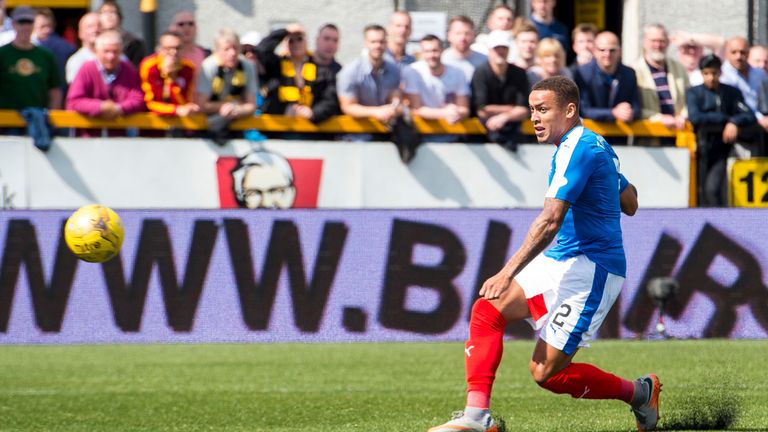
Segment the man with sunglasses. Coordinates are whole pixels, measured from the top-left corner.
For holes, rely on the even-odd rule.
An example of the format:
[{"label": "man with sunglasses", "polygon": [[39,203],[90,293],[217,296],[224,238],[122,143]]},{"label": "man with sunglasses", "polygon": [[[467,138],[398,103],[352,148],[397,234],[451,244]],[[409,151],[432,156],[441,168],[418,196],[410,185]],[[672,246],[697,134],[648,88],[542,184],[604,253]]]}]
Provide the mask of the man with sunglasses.
[{"label": "man with sunglasses", "polygon": [[[313,56],[307,49],[306,31],[299,24],[290,24],[286,28],[273,31],[260,42],[256,48],[257,56],[264,68],[264,83],[267,92],[262,112],[301,117],[316,122],[322,122],[331,116],[339,113],[338,102],[336,94],[335,77],[329,67],[318,67]],[[276,55],[275,48],[285,40],[285,48],[282,55]]]},{"label": "man with sunglasses", "polygon": [[198,70],[206,57],[212,53],[208,50],[198,45],[196,41],[197,37],[197,28],[195,18],[192,12],[186,11],[179,11],[174,16],[169,27],[169,31],[178,34],[181,40],[181,48],[180,53],[183,58],[192,62]]},{"label": "man with sunglasses", "polygon": [[167,31],[160,35],[156,53],[144,59],[140,65],[139,72],[144,97],[148,110],[160,115],[176,115],[182,117],[201,111],[199,106],[194,103],[194,92],[196,68],[192,62],[181,57],[179,52],[181,44],[179,35],[173,32]]},{"label": "man with sunglasses", "polygon": [[25,6],[17,6],[11,16],[15,33],[15,37],[11,43],[0,47],[0,109],[7,109],[20,110],[26,108],[61,108],[62,96],[60,87],[62,83],[55,60],[51,52],[32,43],[33,23],[36,15],[32,8]]}]

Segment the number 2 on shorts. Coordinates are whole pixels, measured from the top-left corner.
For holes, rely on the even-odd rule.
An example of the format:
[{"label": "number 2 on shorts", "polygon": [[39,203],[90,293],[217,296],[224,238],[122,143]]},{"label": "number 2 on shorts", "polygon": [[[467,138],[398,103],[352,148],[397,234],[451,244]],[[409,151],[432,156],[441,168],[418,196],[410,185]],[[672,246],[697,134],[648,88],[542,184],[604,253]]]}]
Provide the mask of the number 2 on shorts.
[{"label": "number 2 on shorts", "polygon": [[[555,315],[552,321],[555,324],[561,327],[563,327],[564,323],[564,318],[568,317],[571,312],[572,309],[570,305],[564,303],[564,304],[561,305],[559,309],[563,309]],[[562,320],[558,321],[558,318],[562,318]]]}]

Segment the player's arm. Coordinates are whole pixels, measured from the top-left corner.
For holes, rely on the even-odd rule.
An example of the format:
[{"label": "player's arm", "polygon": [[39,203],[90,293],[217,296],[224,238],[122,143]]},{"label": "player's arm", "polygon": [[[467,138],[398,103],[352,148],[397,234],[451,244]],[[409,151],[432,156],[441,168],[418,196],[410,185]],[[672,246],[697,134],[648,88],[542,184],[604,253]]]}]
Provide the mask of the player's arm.
[{"label": "player's arm", "polygon": [[633,216],[636,212],[638,207],[638,201],[637,199],[638,195],[636,187],[628,181],[623,174],[619,173],[619,179],[620,205],[621,211],[629,216]]},{"label": "player's arm", "polygon": [[512,281],[517,274],[552,242],[560,228],[570,205],[567,201],[554,198],[545,198],[544,207],[541,212],[530,226],[528,232],[522,245],[504,266],[501,271],[487,280],[482,286],[479,295],[489,300],[497,298],[510,287]]}]

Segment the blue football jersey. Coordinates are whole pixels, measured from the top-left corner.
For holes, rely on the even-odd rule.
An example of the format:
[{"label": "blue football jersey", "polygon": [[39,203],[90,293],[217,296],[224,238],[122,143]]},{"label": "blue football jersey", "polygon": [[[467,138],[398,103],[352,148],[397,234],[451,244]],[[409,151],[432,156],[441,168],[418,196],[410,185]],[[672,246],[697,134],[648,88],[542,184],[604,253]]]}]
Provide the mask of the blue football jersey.
[{"label": "blue football jersey", "polygon": [[619,159],[610,145],[599,135],[581,126],[577,126],[567,133],[562,139],[553,156],[546,197],[559,199],[569,202],[570,206],[556,239],[556,244],[544,254],[559,261],[582,254],[611,273],[621,276],[626,275],[626,264],[620,223],[621,213],[619,197],[620,193],[629,183],[620,173]]}]

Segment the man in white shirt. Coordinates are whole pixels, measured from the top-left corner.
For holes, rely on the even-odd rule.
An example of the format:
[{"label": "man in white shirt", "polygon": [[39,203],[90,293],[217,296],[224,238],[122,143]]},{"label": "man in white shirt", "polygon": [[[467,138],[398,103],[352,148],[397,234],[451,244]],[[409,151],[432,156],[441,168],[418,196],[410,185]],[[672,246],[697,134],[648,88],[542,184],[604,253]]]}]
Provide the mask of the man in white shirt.
[{"label": "man in white shirt", "polygon": [[[469,85],[461,69],[441,63],[442,45],[441,41],[436,35],[425,35],[420,42],[421,56],[423,58],[410,66],[418,75],[418,93],[414,93],[407,88],[406,93],[413,114],[423,118],[437,120],[442,119],[452,124],[469,117]],[[455,136],[426,137],[429,141],[440,142],[449,142],[457,140]]]},{"label": "man in white shirt", "polygon": [[475,68],[487,61],[487,56],[471,49],[470,49],[475,37],[475,27],[473,21],[467,16],[462,15],[451,18],[448,25],[447,38],[450,47],[444,51],[441,58],[443,64],[454,66],[460,68],[464,73],[468,83],[471,81]]},{"label": "man in white shirt", "polygon": [[83,63],[96,59],[95,48],[95,43],[101,29],[100,26],[99,15],[94,12],[90,12],[83,15],[80,20],[78,26],[78,36],[82,43],[82,47],[79,49],[67,60],[65,68],[65,77],[68,84],[72,82]]}]

